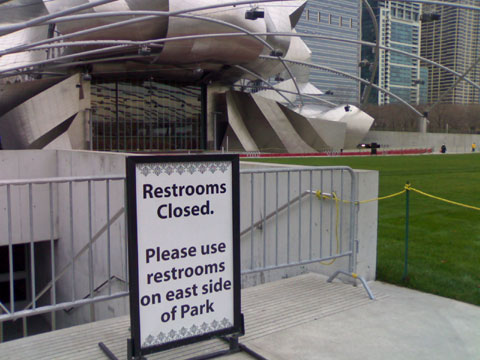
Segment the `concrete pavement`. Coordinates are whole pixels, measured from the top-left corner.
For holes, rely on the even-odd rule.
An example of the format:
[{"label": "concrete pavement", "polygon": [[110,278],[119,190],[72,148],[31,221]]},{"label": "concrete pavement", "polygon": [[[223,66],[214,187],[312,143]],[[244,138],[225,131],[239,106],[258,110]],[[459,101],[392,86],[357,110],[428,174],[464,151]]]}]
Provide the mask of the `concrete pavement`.
[{"label": "concrete pavement", "polygon": [[[242,290],[242,311],[245,316],[246,333],[239,341],[265,358],[271,360],[423,360],[480,360],[480,307],[378,282],[368,283],[377,300],[370,300],[362,286],[354,287],[336,280],[328,284],[324,276],[313,273],[308,273],[299,276],[268,283]],[[0,360],[88,360],[108,359],[97,345],[102,341],[119,360],[126,360],[127,340],[130,336],[130,316],[123,316],[28,337],[0,344]],[[149,355],[148,360],[187,359],[227,348],[221,340],[210,340]],[[224,360],[247,360],[253,358],[246,353],[242,352],[221,358]]]},{"label": "concrete pavement", "polygon": [[[471,360],[480,359],[480,307],[379,282],[371,282],[369,285],[374,294],[387,295],[366,305],[346,310],[303,324],[273,333],[244,343],[248,347],[268,359],[283,360],[291,359],[300,360],[327,359],[344,360],[366,359],[373,360],[420,359]],[[230,360],[251,359],[247,354],[236,354],[224,358]]]}]

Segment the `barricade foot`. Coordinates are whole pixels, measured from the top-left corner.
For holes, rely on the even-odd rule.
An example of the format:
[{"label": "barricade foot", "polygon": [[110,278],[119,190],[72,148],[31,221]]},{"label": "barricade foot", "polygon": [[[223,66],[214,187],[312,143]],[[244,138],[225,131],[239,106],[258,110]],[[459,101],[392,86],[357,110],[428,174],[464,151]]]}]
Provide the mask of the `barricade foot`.
[{"label": "barricade foot", "polygon": [[364,279],[362,277],[355,273],[350,273],[340,270],[338,270],[328,278],[327,282],[331,283],[339,274],[341,274],[352,277],[353,279],[357,279],[360,280],[368,295],[371,300],[375,300],[375,298],[368,285]]}]

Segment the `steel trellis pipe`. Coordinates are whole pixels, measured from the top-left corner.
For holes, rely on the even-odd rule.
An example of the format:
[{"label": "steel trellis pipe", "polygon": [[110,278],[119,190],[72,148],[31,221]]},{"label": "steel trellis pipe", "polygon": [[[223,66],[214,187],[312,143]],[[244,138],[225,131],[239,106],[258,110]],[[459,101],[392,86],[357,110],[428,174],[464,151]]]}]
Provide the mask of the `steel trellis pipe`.
[{"label": "steel trellis pipe", "polygon": [[[72,42],[57,44],[52,44],[48,46],[37,46],[28,50],[32,51],[48,49],[55,47],[61,47],[85,45],[103,45],[107,44],[116,45],[124,45],[139,46],[149,44],[163,43],[175,41],[188,40],[200,38],[219,37],[230,37],[245,36],[245,33],[216,33],[218,34],[195,35],[143,41],[108,40]],[[273,35],[282,36],[299,37],[314,38],[363,45],[371,47],[376,47],[376,43],[372,43],[364,41],[351,39],[341,39],[322,35],[299,33],[265,32],[267,33],[252,33],[252,35],[263,36]],[[414,54],[395,48],[379,45],[380,49],[401,54],[435,66],[452,74],[459,77],[463,75],[454,70],[436,62]],[[87,61],[77,62],[65,64],[54,65],[53,68],[82,65],[89,63],[93,63],[126,59],[139,58],[144,57],[139,55],[116,57]],[[466,77],[462,79],[480,90],[480,86]],[[11,53],[18,52],[13,50]]]},{"label": "steel trellis pipe", "polygon": [[[15,52],[26,50],[35,46],[52,42],[57,42],[61,40],[98,31],[148,20],[161,16],[190,18],[220,24],[243,32],[247,35],[256,39],[269,49],[273,51],[274,49],[270,44],[256,35],[244,28],[224,21],[201,16],[189,15],[184,15],[185,13],[209,9],[229,6],[228,2],[227,4],[219,4],[196,8],[187,9],[175,12],[152,11],[118,12],[108,13],[114,16],[140,14],[147,14],[147,16],[92,28],[61,36],[54,38],[44,40],[31,44],[19,46],[9,49],[0,52],[0,56]],[[109,48],[96,50],[59,57],[54,59],[46,60],[15,68],[11,68],[4,71],[0,71],[0,74],[4,72],[17,70],[28,67],[47,64],[48,63],[78,57],[84,55],[91,55],[118,49],[123,46],[114,46]],[[291,77],[296,89],[301,102],[303,106],[302,96],[298,84],[291,71],[287,65],[279,55],[277,57]],[[87,14],[80,17],[83,19],[88,18],[98,17],[100,14]],[[254,1],[247,1],[241,2],[230,3],[230,5],[236,5],[244,3],[248,4]],[[261,0],[254,2],[276,2],[269,0]],[[145,41],[144,44],[150,44],[150,41]],[[74,16],[69,19],[79,19]],[[104,17],[106,13],[100,13]]]},{"label": "steel trellis pipe", "polygon": [[269,86],[274,90],[276,90],[279,95],[283,97],[286,101],[290,103],[290,105],[295,106],[286,96],[281,93],[281,90],[277,89],[267,80],[263,78],[258,74],[244,67],[239,65],[235,65],[235,67],[259,79],[263,82],[265,83]]},{"label": "steel trellis pipe", "polygon": [[362,0],[362,1],[368,12],[374,27],[375,35],[376,39],[375,48],[375,56],[374,67],[370,78],[370,82],[363,95],[362,104],[366,106],[371,91],[372,85],[374,82],[376,74],[378,69],[379,55],[379,49],[380,41],[378,25],[374,12],[367,0]]},{"label": "steel trellis pipe", "polygon": [[[269,35],[273,34],[283,36],[290,36],[309,37],[353,43],[374,47],[377,44],[362,41],[347,39],[340,39],[319,35],[296,33],[280,33],[253,33],[256,35]],[[381,49],[402,54],[431,64],[457,76],[463,76],[455,71],[435,62],[422,57],[401,50],[383,46],[379,46]],[[203,38],[216,36],[221,37],[245,36],[243,33],[230,33],[228,34],[219,34],[197,35],[192,36],[157,40],[150,41],[150,43],[182,40],[186,40],[192,38]],[[128,56],[116,57],[91,61],[84,61],[58,65],[54,65],[55,68],[69,66],[73,66],[91,63],[110,61],[115,60],[139,58],[144,56],[136,55]],[[480,86],[469,79],[464,77],[463,80],[480,90]],[[373,84],[373,87],[394,97],[395,95],[390,94],[387,90]],[[337,73],[351,78],[352,75],[346,75],[342,72],[338,72]],[[112,48],[100,49],[100,51],[110,51]],[[137,42],[135,45],[146,43],[149,41],[145,42]],[[85,42],[77,42],[73,44],[80,45]],[[7,69],[9,70],[0,71],[0,73],[10,71],[13,69]],[[26,66],[18,67],[18,69],[25,68]],[[424,115],[415,111],[420,116]],[[285,90],[276,89],[280,92]],[[329,69],[333,72],[337,72],[335,70]],[[6,75],[9,76],[16,75],[18,74]],[[326,100],[322,100],[320,101],[327,102]],[[35,65],[31,64],[30,67]]]},{"label": "steel trellis pipe", "polygon": [[100,0],[77,6],[52,14],[44,16],[19,24],[0,26],[0,36],[4,35],[33,26],[41,25],[49,20],[62,16],[85,10],[116,1],[118,0]]},{"label": "steel trellis pipe", "polygon": [[[350,78],[363,83],[369,84],[369,81],[350,74],[346,73],[342,71],[331,68],[310,63],[302,61],[294,60],[285,60],[285,61],[293,63],[307,66],[318,69],[327,71]],[[393,97],[406,106],[418,115],[423,117],[423,114],[421,113],[411,105],[397,95],[387,90],[376,85],[372,84],[372,88],[373,87]],[[275,58],[261,54],[260,58],[269,59],[275,60]]]}]

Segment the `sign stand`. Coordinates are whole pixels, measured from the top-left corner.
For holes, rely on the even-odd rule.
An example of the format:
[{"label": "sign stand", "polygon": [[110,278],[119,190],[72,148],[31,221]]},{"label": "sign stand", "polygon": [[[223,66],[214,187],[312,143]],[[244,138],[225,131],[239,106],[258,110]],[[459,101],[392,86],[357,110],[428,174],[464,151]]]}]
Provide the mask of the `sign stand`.
[{"label": "sign stand", "polygon": [[98,344],[100,348],[107,357],[111,360],[118,360],[118,359],[111,351],[103,342],[98,343]]},{"label": "sign stand", "polygon": [[[268,360],[238,341],[238,336],[244,334],[244,326],[243,313],[242,315],[242,331],[239,335],[235,334],[230,337],[218,337],[229,344],[229,349],[212,353],[199,356],[187,359],[188,360],[205,360],[215,358],[221,356],[232,354],[243,351],[250,355],[252,357],[258,360]],[[136,358],[133,356],[132,339],[127,339],[127,360],[147,360],[147,358],[142,356]],[[107,357],[111,360],[119,360],[103,342],[97,343],[101,349]]]},{"label": "sign stand", "polygon": [[239,351],[238,335],[244,332],[243,319],[240,303],[240,284],[239,155],[222,155],[138,156],[131,156],[126,159],[127,179],[128,238],[131,334],[132,338],[128,340],[128,359],[143,360],[146,355],[215,338],[221,338],[229,343],[230,349],[197,357],[192,360],[204,360]]}]

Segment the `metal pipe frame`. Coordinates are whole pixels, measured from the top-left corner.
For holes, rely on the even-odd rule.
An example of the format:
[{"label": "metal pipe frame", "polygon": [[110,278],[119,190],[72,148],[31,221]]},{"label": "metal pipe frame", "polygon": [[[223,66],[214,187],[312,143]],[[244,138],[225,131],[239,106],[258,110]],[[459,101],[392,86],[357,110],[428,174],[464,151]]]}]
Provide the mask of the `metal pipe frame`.
[{"label": "metal pipe frame", "polygon": [[456,88],[456,87],[466,76],[471,71],[477,66],[480,61],[480,57],[478,57],[464,73],[446,90],[445,90],[435,103],[434,103],[430,106],[429,106],[425,112],[428,116],[428,113],[442,101],[445,97],[449,93],[454,89]]},{"label": "metal pipe frame", "polygon": [[288,268],[295,266],[307,265],[316,263],[326,261],[337,259],[345,257],[352,257],[353,255],[352,251],[348,251],[335,255],[330,255],[308,260],[289,262],[285,264],[276,265],[272,265],[256,268],[245,270],[240,273],[243,275],[247,275],[267,271],[283,269]]},{"label": "metal pipe frame", "polygon": [[[220,24],[239,30],[261,42],[265,46],[272,51],[274,51],[274,47],[257,35],[239,26],[234,25],[223,21],[211,19],[207,17],[203,17],[188,15],[183,15],[180,17],[193,18],[191,19],[203,20],[208,22],[212,22]],[[290,75],[296,89],[301,103],[303,105],[302,95],[299,88],[296,80],[284,59],[280,56],[275,56],[276,59],[282,63],[282,65]],[[269,84],[275,91],[275,87],[270,84]]]},{"label": "metal pipe frame", "polygon": [[[244,33],[230,33],[224,34],[216,33],[218,34],[199,35],[195,35],[183,37],[174,37],[166,39],[159,39],[137,42],[132,41],[112,40],[86,41],[66,43],[56,44],[52,44],[48,46],[41,46],[28,50],[30,51],[43,50],[58,47],[86,45],[101,45],[105,44],[126,45],[139,46],[149,44],[164,43],[174,41],[191,40],[191,39],[215,37],[233,37],[244,36]],[[284,36],[297,37],[314,38],[326,40],[357,44],[372,47],[376,47],[376,43],[374,43],[358,40],[336,38],[322,35],[299,33],[288,33],[276,32],[268,33],[252,33],[252,35],[263,36],[273,35]],[[459,77],[463,75],[441,64],[425,58],[402,50],[381,45],[378,45],[380,49],[401,54],[421,61],[433,65],[454,75]],[[82,65],[89,63],[93,63],[117,60],[137,58],[142,58],[143,56],[136,55],[132,56],[115,57],[90,61],[85,61],[59,65],[52,68]],[[466,77],[463,80],[480,90],[480,85],[475,83]]]},{"label": "metal pipe frame", "polygon": [[[245,34],[254,38],[273,52],[274,49],[268,42],[251,32],[239,26],[224,21],[201,16],[189,15],[184,14],[191,12],[243,4],[264,3],[275,2],[280,0],[262,0],[258,1],[246,1],[218,4],[182,10],[174,12],[152,11],[111,12],[88,14],[77,16],[72,16],[63,20],[64,21],[71,21],[81,19],[88,19],[97,17],[116,16],[148,15],[137,19],[132,19],[118,22],[72,33],[26,45],[14,47],[0,52],[0,56],[16,52],[23,51],[40,44],[46,44],[77,36],[121,26],[148,20],[158,17],[176,17],[189,18],[219,24],[241,31]],[[18,70],[25,67],[29,68],[33,66],[44,65],[49,63],[85,55],[91,55],[118,49],[122,47],[113,46],[109,48],[90,51],[60,57],[37,62],[25,66],[8,69],[0,72],[0,74],[5,72]],[[302,105],[303,101],[302,96],[296,80],[288,66],[284,61],[280,55],[276,57],[282,64],[291,77]],[[143,40],[142,45],[146,45],[152,42]],[[58,22],[62,20],[60,15],[55,21]],[[180,37],[185,40],[189,37]],[[38,24],[43,23],[39,19]],[[104,1],[113,1],[111,0],[101,0]]]},{"label": "metal pipe frame", "polygon": [[[148,15],[153,11],[127,11],[107,12],[83,14],[71,17],[65,16],[73,13],[107,3],[117,1],[115,0],[99,0],[85,5],[81,5],[82,8],[77,7],[44,16],[18,24],[4,26],[0,26],[0,35],[4,35],[32,26],[37,26],[45,24],[54,24],[60,22],[66,22],[74,20],[80,20],[98,17],[104,18],[110,16],[134,16],[135,14],[142,15]],[[173,12],[158,12],[163,14],[159,16],[165,16],[166,13],[169,13],[173,15],[181,14],[186,12],[207,10],[222,7],[244,5],[255,3],[261,3],[287,1],[295,1],[293,0],[245,0],[241,1],[237,1],[211,5]],[[140,19],[141,22],[147,19]],[[117,25],[122,27],[123,24]]]},{"label": "metal pipe frame", "polygon": [[[65,16],[67,14],[83,10],[83,7],[78,7],[39,18],[17,25],[18,29],[14,30],[0,27],[0,34],[6,34],[24,28],[41,24],[109,16],[117,16],[148,15],[137,19],[132,19],[73,33],[55,38],[45,40],[31,44],[16,47],[0,52],[0,56],[6,54],[27,50],[36,46],[50,43],[88,33],[142,21],[149,20],[158,16],[177,16],[203,20],[221,24],[240,30],[249,36],[256,38],[271,50],[274,49],[256,34],[229,23],[214,19],[182,14],[189,12],[221,7],[243,4],[274,2],[270,0],[261,0],[257,1],[244,1],[219,4],[173,12],[134,11],[130,12],[111,12]],[[131,42],[122,45],[84,52],[30,64],[26,66],[16,67],[1,71],[0,74],[12,71],[33,67],[77,57],[105,52],[128,46]],[[480,86],[467,79],[468,70],[464,74],[460,74],[448,68],[429,60],[400,50],[379,46],[378,36],[374,45],[377,49],[381,48],[388,51],[392,51],[430,63],[454,74],[460,76],[455,85],[463,79],[480,90]],[[373,87],[393,97],[408,107],[418,115],[424,116],[402,99],[385,89],[373,84],[371,79],[367,84],[369,89]],[[426,0],[416,2],[441,5],[480,11],[480,7]],[[286,63],[280,56],[275,59],[280,60],[289,73],[293,80],[300,100],[303,106],[303,99],[297,83]],[[331,68],[321,67],[325,70],[366,83],[362,79]],[[262,33],[269,35],[294,36],[300,36],[322,38],[329,38],[307,34],[279,33]],[[355,40],[331,39],[339,41],[350,42],[370,46],[371,43]],[[102,0],[87,5],[93,7],[115,0]],[[141,44],[152,44],[156,41],[142,41],[144,42],[134,42],[135,46]],[[304,63],[304,65],[322,69],[313,64]],[[280,91],[267,82],[265,82],[281,95]],[[220,34],[209,34],[203,37],[213,37]],[[191,39],[195,37],[180,37],[184,40]],[[375,63],[378,67],[378,50]],[[289,62],[300,63],[302,62],[291,60]],[[167,39],[157,40],[164,43]],[[65,43],[57,46],[66,47]],[[449,92],[452,88],[449,88],[444,95]],[[363,102],[369,97],[364,96]],[[408,0],[400,0],[407,2],[413,2]],[[75,42],[76,46],[82,42]],[[16,73],[8,76],[19,75]]]},{"label": "metal pipe frame", "polygon": [[40,25],[52,19],[85,10],[116,1],[117,0],[100,0],[94,1],[82,5],[76,6],[66,10],[44,16],[18,24],[8,25],[4,26],[0,26],[0,36],[9,34],[14,32],[20,30],[30,27]]},{"label": "metal pipe frame", "polygon": [[[278,212],[281,211],[285,210],[289,205],[290,204],[296,201],[301,201],[305,196],[310,195],[315,195],[315,192],[311,190],[305,190],[298,196],[286,203],[279,207],[277,205],[274,212],[272,212],[264,216],[263,217],[262,219],[257,221],[252,224],[247,228],[244,230],[240,232],[240,237],[241,237],[253,230],[259,228],[259,226],[263,224],[263,227],[265,227],[265,222],[269,220],[274,216],[278,216]],[[263,173],[266,174],[266,172]],[[264,184],[266,184],[265,181]]]},{"label": "metal pipe frame", "polygon": [[[314,95],[302,94],[304,98],[307,98],[327,104],[334,107],[338,106],[339,105],[332,102],[325,99],[320,98],[320,96],[325,96],[323,95]],[[298,93],[289,90],[274,88],[273,90],[287,94],[296,94]],[[232,87],[237,88],[254,88],[254,86],[250,85],[243,85],[233,84]],[[270,87],[261,87],[262,90],[269,90],[272,88]]]},{"label": "metal pipe frame", "polygon": [[[284,62],[294,62],[311,67],[335,73],[342,76],[348,77],[357,81],[370,85],[378,90],[387,94],[393,97],[406,106],[422,118],[423,114],[418,111],[405,101],[396,95],[383,88],[355,76],[338,70],[309,63],[283,59]],[[364,45],[376,48],[377,44],[364,41],[334,38],[320,35],[296,33],[283,33],[279,32],[271,33],[252,33],[252,35],[262,36],[267,35],[292,36],[316,38]],[[198,38],[219,37],[227,37],[244,36],[244,33],[232,33],[228,34],[219,34],[197,35],[167,39],[160,39],[148,41],[135,42],[135,46],[147,43],[160,43]],[[429,63],[462,78],[462,74],[455,71],[435,62],[419,56],[397,49],[380,45],[379,48],[385,50],[398,53]],[[123,59],[128,59],[141,58],[144,56],[136,55],[125,56],[89,61],[85,61],[59,65],[56,67],[74,66]],[[119,48],[124,46],[122,44],[118,46],[105,49],[94,50],[95,53],[110,51],[113,48]],[[462,79],[480,90],[480,86],[464,76]],[[3,76],[1,74],[12,70],[8,69],[0,72],[1,77],[17,75],[19,73]],[[35,62],[27,66],[18,67],[18,69],[35,66]],[[87,53],[91,53],[91,51],[68,56],[73,57]],[[65,60],[66,57],[60,57],[51,61]],[[279,93],[285,90],[272,88]],[[79,45],[83,44],[83,42],[76,42],[71,44]],[[267,58],[264,54],[259,57]],[[267,57],[273,59],[277,59],[276,57]],[[63,46],[61,44],[56,46]],[[325,102],[324,100],[317,100]],[[125,43],[130,44],[130,42]]]},{"label": "metal pipe frame", "polygon": [[[401,54],[421,61],[432,65],[440,68],[454,75],[458,76],[462,76],[462,74],[457,72],[456,71],[436,62],[423,57],[394,48],[381,45],[378,45],[380,49]],[[341,39],[327,36],[312,34],[297,33],[288,35],[287,33],[275,33],[275,35],[284,36],[298,36],[308,38],[314,38],[348,43],[352,43],[372,47],[376,47],[376,43],[373,43],[360,40],[345,39]],[[475,83],[467,78],[462,79],[480,90],[480,85]]]},{"label": "metal pipe frame", "polygon": [[[337,74],[366,84],[370,84],[369,81],[347,73],[342,71],[331,68],[326,66],[322,66],[302,61],[294,60],[284,60],[294,64],[298,64],[307,66],[318,69],[323,70]],[[372,87],[389,95],[393,97],[406,106],[415,113],[420,116],[424,115],[421,113],[411,105],[397,95],[372,83]],[[266,55],[261,55],[260,58],[274,60],[274,58]]]},{"label": "metal pipe frame", "polygon": [[5,321],[18,319],[22,318],[23,319],[30,316],[38,315],[61,310],[66,310],[73,307],[74,308],[85,305],[92,304],[103,301],[116,299],[122,297],[128,296],[129,292],[125,291],[109,295],[96,296],[95,298],[90,298],[72,301],[68,302],[58,303],[54,305],[48,305],[39,307],[32,310],[22,310],[17,312],[1,315],[0,316],[0,324]]},{"label": "metal pipe frame", "polygon": [[376,39],[375,46],[375,56],[374,67],[370,78],[370,82],[363,95],[363,99],[361,99],[362,105],[366,106],[371,91],[372,85],[374,82],[376,74],[378,69],[379,57],[379,49],[380,41],[378,23],[373,10],[367,0],[362,0],[362,1],[368,12],[374,27],[375,35]]},{"label": "metal pipe frame", "polygon": [[0,186],[16,185],[20,185],[37,184],[35,185],[54,183],[79,182],[84,182],[89,180],[94,181],[119,180],[125,180],[125,176],[121,175],[106,175],[104,176],[89,176],[67,177],[41,178],[30,179],[26,179],[0,180]]},{"label": "metal pipe frame", "polygon": [[251,70],[248,69],[243,66],[237,65],[235,65],[235,67],[242,71],[247,73],[262,81],[263,83],[267,84],[270,88],[274,90],[281,96],[293,107],[295,107],[295,103],[294,105],[282,92],[275,88],[276,87],[272,84],[266,79],[265,79],[260,75]]}]

